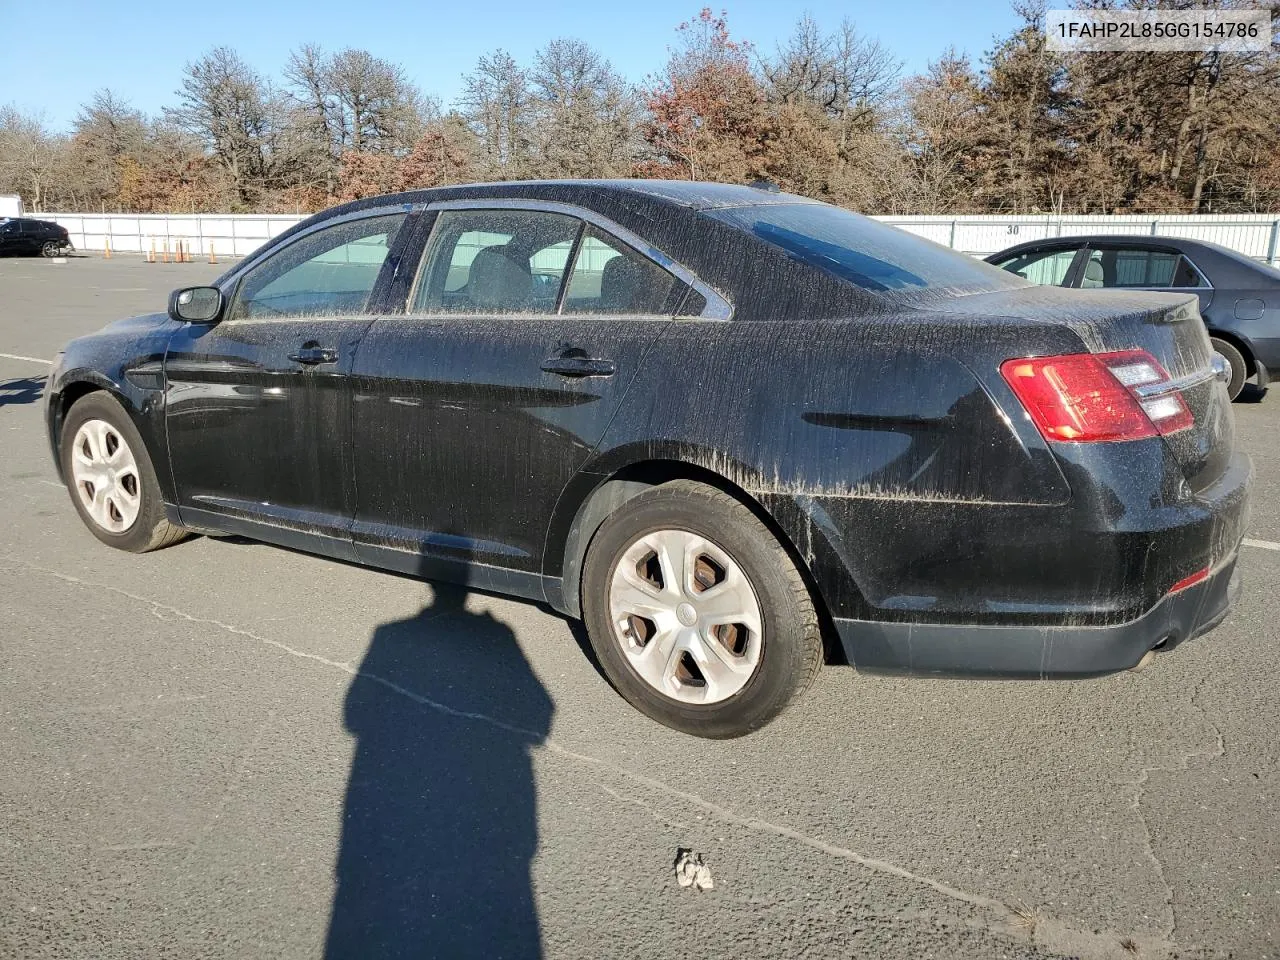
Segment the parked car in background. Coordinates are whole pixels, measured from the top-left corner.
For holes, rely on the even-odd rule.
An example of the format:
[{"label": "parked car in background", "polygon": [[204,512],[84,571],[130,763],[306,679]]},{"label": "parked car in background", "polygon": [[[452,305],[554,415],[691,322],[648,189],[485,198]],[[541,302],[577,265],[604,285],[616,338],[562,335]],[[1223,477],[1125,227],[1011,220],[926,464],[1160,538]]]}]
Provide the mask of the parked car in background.
[{"label": "parked car in background", "polygon": [[29,218],[0,218],[0,254],[41,255],[49,258],[72,252],[74,248],[69,239],[69,232],[57,223]]},{"label": "parked car in background", "polygon": [[1107,288],[1195,293],[1214,349],[1230,366],[1229,396],[1235,400],[1251,376],[1265,390],[1272,372],[1280,368],[1280,271],[1220,245],[1202,241],[1171,237],[1098,235],[1060,238],[1018,244],[985,258],[988,262],[1037,283],[1084,289]]},{"label": "parked car in background", "polygon": [[302,221],[208,285],[175,291],[167,312],[120,322],[70,343],[53,364],[45,394],[48,432],[59,471],[85,524],[106,545],[140,553],[198,533],[241,536],[542,602],[583,621],[604,673],[629,703],[663,723],[695,735],[730,738],[761,727],[811,684],[829,650],[865,671],[1044,678],[1093,676],[1132,667],[1214,627],[1231,604],[1253,468],[1235,448],[1232,410],[1193,295],[1053,290],[838,207],[750,187],[664,181],[579,181],[455,186],[356,201]]}]

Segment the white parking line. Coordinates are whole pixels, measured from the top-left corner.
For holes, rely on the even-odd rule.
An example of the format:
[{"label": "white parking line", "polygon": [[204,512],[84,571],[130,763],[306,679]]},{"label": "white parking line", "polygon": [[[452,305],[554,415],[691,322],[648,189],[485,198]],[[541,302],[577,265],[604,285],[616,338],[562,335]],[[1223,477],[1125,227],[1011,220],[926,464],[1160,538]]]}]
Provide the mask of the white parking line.
[{"label": "white parking line", "polygon": [[47,366],[51,365],[52,361],[20,355],[15,355],[4,353],[0,353],[0,358],[6,359],[23,361],[40,364]]}]

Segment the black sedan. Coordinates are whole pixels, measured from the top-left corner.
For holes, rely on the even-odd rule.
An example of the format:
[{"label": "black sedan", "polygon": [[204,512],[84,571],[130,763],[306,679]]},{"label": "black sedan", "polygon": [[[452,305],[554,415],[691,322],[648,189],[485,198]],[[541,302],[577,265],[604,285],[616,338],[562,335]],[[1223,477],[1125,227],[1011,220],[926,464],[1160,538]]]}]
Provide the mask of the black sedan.
[{"label": "black sedan", "polygon": [[359,201],[309,218],[237,265],[211,286],[176,290],[165,313],[118,322],[66,346],[46,389],[49,438],[74,506],[99,540],[127,551],[154,550],[194,533],[241,536],[542,602],[584,622],[604,672],[625,698],[658,721],[699,736],[730,738],[763,726],[809,685],[826,658],[871,671],[1041,678],[1091,676],[1133,667],[1216,625],[1231,604],[1252,466],[1234,447],[1231,407],[1193,296],[1055,291],[841,209],[759,189],[702,183],[624,181],[521,183],[441,188]]},{"label": "black sedan", "polygon": [[1151,290],[1195,294],[1215,351],[1230,365],[1228,392],[1234,401],[1249,378],[1256,377],[1259,388],[1266,389],[1272,371],[1280,369],[1280,271],[1232,250],[1209,242],[1171,237],[1098,235],[1061,238],[1019,244],[985,258],[991,263],[1038,283],[1085,289]]},{"label": "black sedan", "polygon": [[70,241],[68,230],[54,222],[27,218],[0,218],[0,254],[41,255],[50,258],[72,252],[74,248]]}]

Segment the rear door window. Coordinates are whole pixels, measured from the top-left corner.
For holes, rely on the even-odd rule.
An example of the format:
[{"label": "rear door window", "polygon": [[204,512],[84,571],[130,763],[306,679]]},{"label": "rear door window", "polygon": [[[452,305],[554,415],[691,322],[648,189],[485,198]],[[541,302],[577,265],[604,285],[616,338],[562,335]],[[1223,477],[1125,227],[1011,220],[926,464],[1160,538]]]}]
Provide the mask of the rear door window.
[{"label": "rear door window", "polygon": [[573,216],[539,211],[494,209],[490,210],[446,210],[439,214],[426,250],[412,302],[412,312],[434,314],[555,314],[570,257],[582,223]]},{"label": "rear door window", "polygon": [[594,227],[588,227],[579,245],[577,255],[561,311],[566,314],[584,314],[638,316],[670,316],[678,306],[674,299],[684,290],[684,285],[659,265]]},{"label": "rear door window", "polygon": [[1197,269],[1182,255],[1173,251],[1134,247],[1122,248],[1100,248],[1091,250],[1082,275],[1082,286],[1116,288],[1192,288],[1206,285]]}]

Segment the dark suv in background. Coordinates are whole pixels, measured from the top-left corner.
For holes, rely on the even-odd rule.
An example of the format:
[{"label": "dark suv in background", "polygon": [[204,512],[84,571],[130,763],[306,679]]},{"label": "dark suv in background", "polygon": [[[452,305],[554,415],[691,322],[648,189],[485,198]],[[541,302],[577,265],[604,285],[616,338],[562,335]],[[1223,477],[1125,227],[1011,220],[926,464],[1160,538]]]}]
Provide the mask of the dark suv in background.
[{"label": "dark suv in background", "polygon": [[52,257],[71,252],[75,249],[69,239],[68,231],[57,223],[29,218],[0,219],[0,255],[11,254],[42,255],[46,257]]}]

